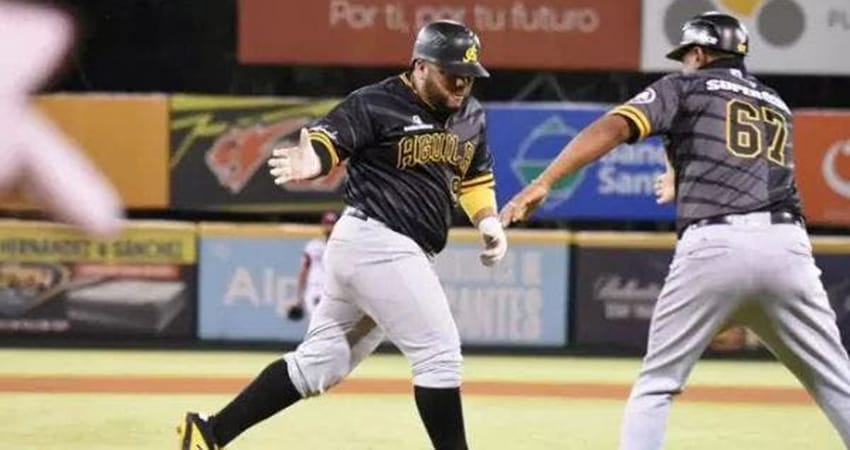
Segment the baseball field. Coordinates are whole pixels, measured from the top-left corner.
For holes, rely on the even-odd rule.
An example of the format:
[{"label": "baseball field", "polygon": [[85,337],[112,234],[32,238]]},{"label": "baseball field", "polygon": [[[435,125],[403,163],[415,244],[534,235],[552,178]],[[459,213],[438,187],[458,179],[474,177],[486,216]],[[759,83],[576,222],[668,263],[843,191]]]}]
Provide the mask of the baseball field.
[{"label": "baseball field", "polygon": [[[267,352],[63,350],[0,349],[0,449],[52,450],[177,449],[174,427],[184,410],[215,411],[277,355]],[[465,411],[471,447],[475,449],[615,449],[623,403],[640,363],[637,359],[466,356]],[[677,401],[672,412],[667,449],[839,449],[843,446],[825,418],[781,365],[772,362],[704,361],[697,366],[685,395]],[[308,400],[250,430],[228,449],[427,449],[426,439],[411,397],[406,360],[396,355],[375,355],[358,368],[349,380],[323,397]]]}]

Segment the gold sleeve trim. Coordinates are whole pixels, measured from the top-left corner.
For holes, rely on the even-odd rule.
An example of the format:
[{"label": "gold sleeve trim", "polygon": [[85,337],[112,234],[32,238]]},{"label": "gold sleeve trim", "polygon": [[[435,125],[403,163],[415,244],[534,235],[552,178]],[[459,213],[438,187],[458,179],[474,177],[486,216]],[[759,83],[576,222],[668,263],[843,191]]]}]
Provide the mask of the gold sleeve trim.
[{"label": "gold sleeve trim", "polygon": [[331,139],[324,133],[320,131],[309,131],[309,137],[311,140],[315,140],[327,147],[330,153],[332,167],[338,165],[339,161],[339,157],[336,149]]},{"label": "gold sleeve trim", "polygon": [[461,186],[464,187],[473,185],[484,182],[489,181],[493,179],[493,173],[489,172],[470,179],[464,180],[461,182]]},{"label": "gold sleeve trim", "polygon": [[652,130],[650,123],[644,112],[630,105],[621,105],[613,110],[611,113],[615,114],[619,114],[630,120],[635,124],[639,131],[641,139],[646,138]]},{"label": "gold sleeve trim", "polygon": [[491,208],[494,212],[498,211],[496,203],[495,192],[491,186],[480,185],[461,193],[459,199],[461,206],[471,221],[481,211],[487,208]]},{"label": "gold sleeve trim", "polygon": [[460,194],[462,195],[471,191],[482,188],[489,189],[493,189],[495,186],[495,181],[486,181],[481,183],[470,186],[461,186],[460,190]]}]

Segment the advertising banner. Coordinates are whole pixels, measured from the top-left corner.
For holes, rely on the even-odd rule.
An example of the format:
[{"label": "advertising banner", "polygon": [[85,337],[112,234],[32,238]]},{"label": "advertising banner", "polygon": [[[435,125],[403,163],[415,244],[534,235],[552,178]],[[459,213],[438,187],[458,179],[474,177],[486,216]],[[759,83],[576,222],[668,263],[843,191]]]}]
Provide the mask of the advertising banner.
[{"label": "advertising banner", "polygon": [[643,0],[641,52],[641,69],[647,71],[663,71],[678,70],[681,66],[675,61],[666,59],[665,55],[678,43],[681,37],[681,28],[685,21],[694,15],[707,11],[718,11],[738,17],[749,31],[750,39],[750,53],[747,59],[750,70],[759,73],[794,74],[850,74],[850,59],[834,56],[844,54],[845,43],[850,39],[850,0],[757,0],[743,1],[721,0]]},{"label": "advertising banner", "polygon": [[432,20],[447,19],[464,22],[478,33],[482,42],[481,62],[487,67],[498,68],[553,69],[637,69],[639,62],[640,0],[632,0],[322,0],[306,2],[287,2],[275,0],[239,0],[238,56],[241,63],[374,66],[406,66],[409,62],[416,31]]},{"label": "advertising banner", "polygon": [[807,219],[811,224],[830,225],[850,225],[850,112],[807,110],[799,110],[794,114],[795,157],[798,186],[800,190]]},{"label": "advertising banner", "polygon": [[[555,185],[547,200],[534,217],[546,219],[673,220],[675,212],[672,205],[661,206],[656,203],[653,186],[655,178],[665,171],[665,156],[661,140],[653,138],[633,145],[622,145],[597,162]],[[602,105],[552,104],[521,105],[491,103],[487,106],[488,122],[488,142],[494,154],[498,202],[503,204],[541,173],[571,139],[593,121],[610,109]]]},{"label": "advertising banner", "polygon": [[644,352],[648,331],[649,321],[672,259],[674,240],[673,235],[626,233],[577,233],[574,251],[575,280],[574,301],[574,336],[576,344],[605,347],[636,352]]},{"label": "advertising banner", "polygon": [[180,210],[198,210],[256,212],[301,211],[321,212],[341,205],[341,185],[345,175],[344,166],[339,166],[326,176],[315,180],[289,183],[282,187],[275,185],[267,170],[266,162],[276,146],[294,145],[298,139],[300,129],[313,120],[327,113],[338,101],[251,97],[213,97],[182,95],[173,95],[170,101],[170,133],[171,147],[170,166],[171,188],[171,207]]},{"label": "advertising banner", "polygon": [[173,222],[132,222],[117,239],[106,241],[93,241],[69,228],[44,222],[2,221],[0,225],[0,334],[120,335],[190,337],[194,336],[196,239],[195,225]]},{"label": "advertising banner", "polygon": [[[567,338],[568,233],[511,234],[512,250],[497,270],[485,269],[478,260],[480,249],[477,233],[455,231],[449,246],[435,261],[435,268],[441,279],[464,344],[510,346],[564,346]],[[320,236],[319,227],[291,226],[202,224],[200,246],[199,335],[202,339],[217,340],[277,341],[295,343],[303,339],[310,316],[295,320],[287,318],[287,308],[295,302],[298,272],[307,242]]]},{"label": "advertising banner", "polygon": [[460,333],[462,342],[466,345],[530,346],[562,347],[568,342],[568,297],[570,265],[569,250],[570,234],[553,232],[509,231],[508,236],[511,247],[504,260],[492,269],[482,266],[478,256],[481,250],[480,235],[474,230],[453,230],[449,245],[435,260],[435,268],[442,283]]},{"label": "advertising banner", "polygon": [[[169,195],[167,162],[168,154],[168,103],[166,95],[60,94],[36,96],[35,103],[39,110],[58,126],[103,173],[113,183],[126,206],[130,208],[167,208]],[[28,208],[32,205],[18,197],[5,200],[0,204],[2,208]]]},{"label": "advertising banner", "polygon": [[311,239],[320,238],[320,227],[306,227],[263,225],[205,224],[200,225],[199,305],[198,335],[201,339],[299,342],[305,334],[309,320],[309,313],[299,320],[289,320],[286,308],[295,303],[298,273],[306,245]]},{"label": "advertising banner", "polygon": [[821,279],[831,304],[835,312],[844,347],[850,351],[850,238],[844,237],[828,237],[824,236],[812,239],[816,263],[821,270]]},{"label": "advertising banner", "polygon": [[[638,354],[645,352],[650,320],[657,298],[660,293],[672,259],[675,238],[672,234],[646,233],[587,233],[576,233],[575,240],[577,244],[573,260],[575,271],[574,339],[576,344],[623,350]],[[850,238],[812,237],[816,263],[822,271],[822,280],[833,307],[836,311],[845,347],[850,347],[850,280],[847,275],[850,267]],[[763,348],[756,335],[743,327],[734,327],[719,334],[711,343],[710,349],[716,352],[731,352]]]}]

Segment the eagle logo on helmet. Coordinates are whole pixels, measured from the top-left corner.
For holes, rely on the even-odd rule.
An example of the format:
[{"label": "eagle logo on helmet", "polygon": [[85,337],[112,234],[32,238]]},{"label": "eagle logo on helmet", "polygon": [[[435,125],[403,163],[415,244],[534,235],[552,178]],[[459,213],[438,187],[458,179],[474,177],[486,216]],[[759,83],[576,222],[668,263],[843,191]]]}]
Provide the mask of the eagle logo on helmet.
[{"label": "eagle logo on helmet", "polygon": [[476,46],[472,44],[465,52],[463,59],[463,63],[478,63],[478,50]]}]

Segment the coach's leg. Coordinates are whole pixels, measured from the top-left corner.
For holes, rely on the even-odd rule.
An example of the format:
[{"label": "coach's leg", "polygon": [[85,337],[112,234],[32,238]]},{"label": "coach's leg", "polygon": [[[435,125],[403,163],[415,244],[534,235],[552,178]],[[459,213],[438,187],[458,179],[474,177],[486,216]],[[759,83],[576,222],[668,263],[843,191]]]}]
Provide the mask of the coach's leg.
[{"label": "coach's leg", "polygon": [[400,253],[398,258],[364,267],[357,275],[356,291],[363,302],[362,307],[373,317],[391,340],[406,356],[412,367],[415,399],[419,413],[434,448],[438,450],[467,449],[460,390],[462,360],[459,336],[444,293],[430,262],[422,252]]},{"label": "coach's leg", "polygon": [[332,297],[323,298],[314,313],[307,336],[294,352],[287,353],[284,357],[270,364],[234,399],[223,409],[212,417],[210,421],[217,445],[224,446],[250,427],[268,418],[304,398],[321,394],[344,379],[360,362],[376,348],[383,338],[383,334],[370,318],[349,303]]},{"label": "coach's leg", "polygon": [[721,271],[718,267],[730,264],[732,251],[728,246],[710,239],[697,239],[701,233],[686,241],[681,242],[654,311],[649,332],[647,350],[640,373],[633,387],[625,409],[620,442],[620,450],[656,450],[662,448],[671,404],[674,397],[682,392],[687,378],[696,362],[717,332],[721,329],[736,306],[739,294],[736,290],[734,280],[726,278],[730,271],[741,270],[731,266]]},{"label": "coach's leg", "polygon": [[820,279],[820,271],[816,266],[808,248],[808,240],[801,229],[791,226],[785,226],[782,231],[794,237],[785,240],[787,254],[774,258],[776,268],[766,270],[768,276],[772,276],[766,284],[772,291],[763,299],[759,313],[751,317],[750,326],[771,350],[795,375],[805,387],[825,413],[841,437],[846,447],[850,449],[850,360],[841,342],[835,314],[830,304]]}]

